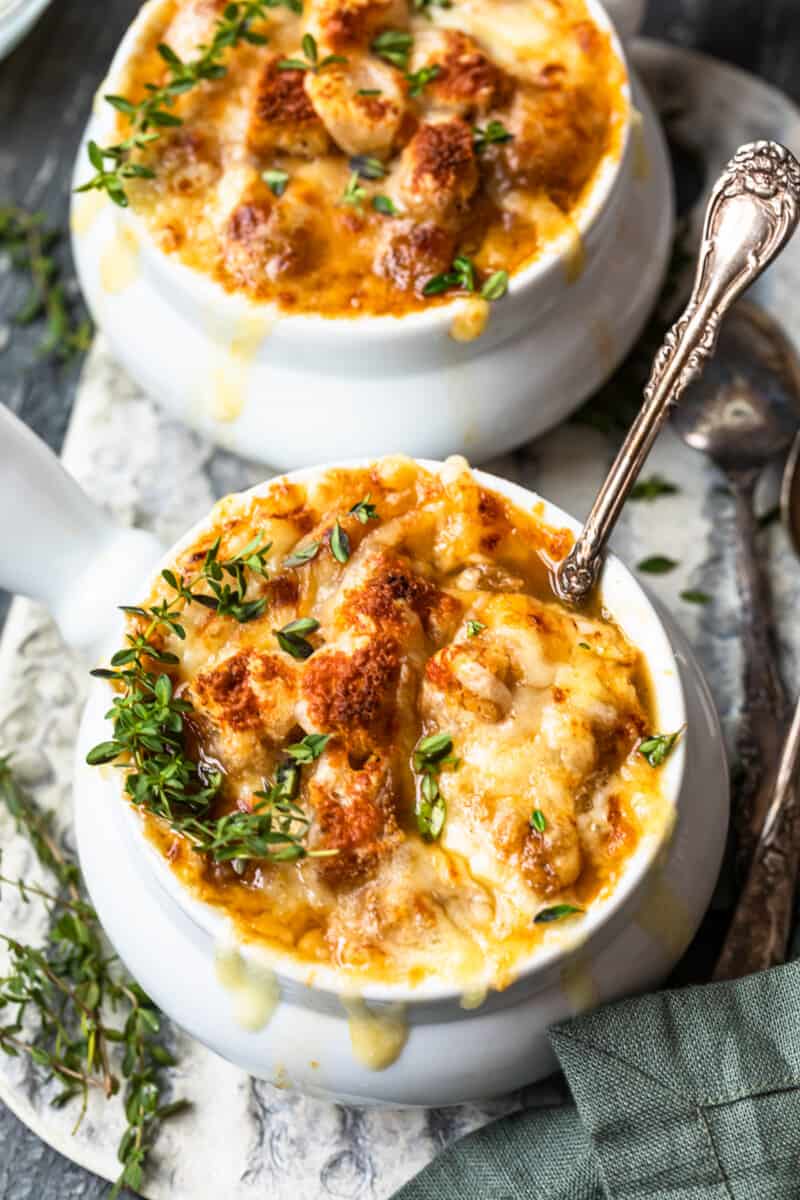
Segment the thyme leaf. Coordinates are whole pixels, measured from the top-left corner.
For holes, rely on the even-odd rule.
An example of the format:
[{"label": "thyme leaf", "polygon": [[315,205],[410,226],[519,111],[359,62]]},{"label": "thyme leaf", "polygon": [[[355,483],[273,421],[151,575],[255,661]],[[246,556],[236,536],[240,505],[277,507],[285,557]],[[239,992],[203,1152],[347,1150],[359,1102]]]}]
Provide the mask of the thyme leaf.
[{"label": "thyme leaf", "polygon": [[678,566],[678,562],[664,555],[654,555],[644,559],[638,563],[637,568],[640,572],[659,575],[669,573]]},{"label": "thyme leaf", "polygon": [[346,564],[350,557],[351,549],[349,537],[337,519],[331,532],[330,539],[330,546],[331,552],[336,560],[342,564]]},{"label": "thyme leaf", "polygon": [[634,501],[652,501],[663,496],[677,494],[680,490],[677,486],[658,474],[654,474],[648,478],[638,481],[631,490],[629,498]]},{"label": "thyme leaf", "polygon": [[319,629],[319,622],[312,618],[300,618],[289,623],[279,630],[273,631],[281,649],[295,659],[304,660],[310,657],[314,651],[314,647],[307,639],[305,635],[315,632]]},{"label": "thyme leaf", "polygon": [[555,922],[576,914],[583,913],[583,909],[573,905],[564,903],[551,906],[539,911],[534,919],[534,923],[538,924]]},{"label": "thyme leaf", "polygon": [[370,47],[373,52],[386,61],[404,71],[407,69],[410,51],[413,41],[412,35],[405,31],[386,29],[374,38]]}]

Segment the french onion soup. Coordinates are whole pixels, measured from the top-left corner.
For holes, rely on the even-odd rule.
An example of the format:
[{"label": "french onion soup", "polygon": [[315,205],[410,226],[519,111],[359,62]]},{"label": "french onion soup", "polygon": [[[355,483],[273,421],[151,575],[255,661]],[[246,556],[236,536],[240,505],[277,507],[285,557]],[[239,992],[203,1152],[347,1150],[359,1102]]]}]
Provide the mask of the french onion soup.
[{"label": "french onion soup", "polygon": [[465,293],[501,297],[510,278],[564,234],[576,234],[580,212],[603,163],[620,157],[628,111],[625,70],[608,33],[596,27],[583,0],[301,0],[230,6],[223,0],[153,0],[138,39],[117,80],[117,141],[105,154],[95,184],[142,216],[160,248],[219,282],[227,291],[274,304],[281,310],[330,316],[401,315]]},{"label": "french onion soup", "polygon": [[92,750],[89,762],[116,762],[149,836],[190,891],[231,919],[240,940],[267,946],[309,967],[331,966],[344,981],[486,983],[502,988],[555,928],[579,931],[586,912],[612,894],[642,838],[664,825],[660,767],[678,735],[658,735],[644,660],[599,602],[588,612],[571,612],[552,593],[549,569],[570,549],[572,535],[478,484],[464,460],[451,460],[436,474],[405,458],[390,458],[366,468],[328,469],[304,484],[279,480],[263,490],[220,500],[199,537],[183,546],[142,605],[129,608],[126,644],[102,672],[113,685],[112,740]]}]

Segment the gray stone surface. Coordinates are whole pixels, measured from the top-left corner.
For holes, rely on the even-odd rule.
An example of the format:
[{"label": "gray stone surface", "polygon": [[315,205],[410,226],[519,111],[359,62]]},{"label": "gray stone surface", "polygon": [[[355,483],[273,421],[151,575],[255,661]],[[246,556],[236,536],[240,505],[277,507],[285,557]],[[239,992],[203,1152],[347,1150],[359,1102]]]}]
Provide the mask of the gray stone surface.
[{"label": "gray stone surface", "polygon": [[[133,0],[56,0],[40,24],[15,54],[0,67],[0,204],[8,200],[46,209],[54,220],[64,223],[74,148],[95,88],[121,32],[138,6]],[[800,98],[800,81],[795,68],[800,39],[800,5],[790,0],[651,0],[647,31],[725,57],[761,74]],[[109,1187],[47,1148],[4,1109],[0,1114],[0,1199],[9,1200],[92,1199],[106,1194]],[[57,449],[61,443],[75,392],[75,373],[37,363],[28,367],[34,336],[23,330],[0,355],[0,400],[14,409]],[[727,639],[699,617],[694,639],[707,661],[715,661],[720,674],[735,675],[733,612],[719,614]],[[730,515],[723,500],[717,499],[715,511],[706,514],[714,529],[709,551],[719,559],[722,573],[729,569]],[[0,274],[0,323],[17,301],[12,277]],[[272,1191],[265,1180],[264,1196]]]}]

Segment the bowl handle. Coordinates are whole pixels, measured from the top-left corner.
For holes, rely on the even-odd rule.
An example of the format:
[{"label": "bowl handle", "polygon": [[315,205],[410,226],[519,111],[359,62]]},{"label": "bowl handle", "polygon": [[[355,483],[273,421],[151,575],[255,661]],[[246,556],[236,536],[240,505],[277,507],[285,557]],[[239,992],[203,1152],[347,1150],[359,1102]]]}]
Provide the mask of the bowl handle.
[{"label": "bowl handle", "polygon": [[612,20],[621,38],[626,40],[636,35],[639,31],[643,22],[647,0],[603,0],[604,6]]},{"label": "bowl handle", "polygon": [[160,543],[150,533],[121,527],[92,502],[45,444],[4,406],[0,405],[0,587],[40,600],[48,606],[69,646],[95,653],[119,623],[116,604],[137,601],[148,570],[153,567],[161,553]]}]

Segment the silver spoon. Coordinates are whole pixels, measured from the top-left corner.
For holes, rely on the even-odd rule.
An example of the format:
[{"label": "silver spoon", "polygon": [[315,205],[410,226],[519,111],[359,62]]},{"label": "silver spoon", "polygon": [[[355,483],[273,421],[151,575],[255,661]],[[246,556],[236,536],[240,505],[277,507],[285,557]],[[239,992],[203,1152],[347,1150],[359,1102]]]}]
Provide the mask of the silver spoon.
[{"label": "silver spoon", "polygon": [[736,861],[740,879],[745,877],[772,798],[774,782],[773,766],[778,760],[789,715],[789,705],[779,667],[769,584],[757,552],[758,526],[754,511],[754,492],[766,464],[787,450],[800,426],[800,359],[777,322],[757,306],[741,300],[733,307],[719,337],[716,355],[702,379],[689,388],[673,415],[673,426],[688,445],[712,458],[724,474],[735,497],[737,534],[737,578],[742,616],[741,631],[744,657],[742,714],[736,745],[744,775],[735,816],[737,840]]},{"label": "silver spoon", "polygon": [[[799,700],[783,749],[770,802],[748,875],[714,974],[715,979],[731,979],[784,962],[794,910],[794,896],[800,862],[800,795],[796,778],[800,764],[800,704]],[[800,557],[800,434],[795,439],[784,470],[781,491],[781,514],[795,551]]]},{"label": "silver spoon", "polygon": [[[800,860],[800,794],[796,778],[800,760],[800,704],[799,700],[781,755],[773,793],[753,856],[747,880],[736,909],[714,975],[716,979],[734,978],[784,962],[793,915],[795,891]],[[797,435],[784,471],[781,499],[782,518],[796,552],[800,557],[800,439]]]},{"label": "silver spoon", "polygon": [[667,335],[655,361],[644,395],[644,404],[610,470],[572,550],[556,570],[554,582],[559,596],[567,602],[581,604],[591,592],[600,570],[603,551],[629,493],[668,414],[688,385],[700,375],[715,346],[720,321],[732,304],[778,254],[796,228],[800,209],[800,165],[787,149],[774,142],[761,141],[741,147],[721,175],[712,192],[706,212],[695,282],[688,306]]}]

